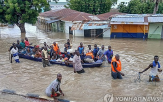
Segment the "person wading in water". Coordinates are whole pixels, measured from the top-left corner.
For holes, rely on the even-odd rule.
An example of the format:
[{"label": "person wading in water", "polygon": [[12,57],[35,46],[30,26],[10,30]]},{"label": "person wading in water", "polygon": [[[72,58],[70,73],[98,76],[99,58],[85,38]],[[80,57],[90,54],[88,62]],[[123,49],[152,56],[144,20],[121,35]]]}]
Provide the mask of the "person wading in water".
[{"label": "person wading in water", "polygon": [[73,63],[74,73],[76,73],[77,71],[78,74],[83,73],[85,72],[82,66],[81,61],[80,54],[78,50],[77,51],[76,49],[75,54],[73,58]]},{"label": "person wading in water", "polygon": [[[121,62],[118,54],[115,55],[115,56],[112,58],[112,61],[111,61],[111,68],[112,70],[111,70],[111,75],[112,75],[113,79],[122,79],[122,76],[124,76],[124,74],[121,72],[122,66],[121,66]],[[123,75],[121,76],[121,75]]]},{"label": "person wading in water", "polygon": [[64,94],[61,89],[60,86],[61,81],[62,77],[63,76],[59,73],[58,75],[57,73],[57,79],[56,79],[47,87],[45,92],[48,97],[53,97],[54,98],[54,102],[59,102],[57,98],[55,97],[59,97],[61,95],[65,96],[64,95]]},{"label": "person wading in water", "polygon": [[146,69],[141,72],[138,73],[142,73],[146,71],[151,68],[151,70],[149,76],[149,82],[155,81],[158,82],[160,81],[158,74],[158,72],[162,72],[163,71],[159,68],[161,67],[159,62],[158,61],[159,57],[158,56],[154,56],[154,60]]}]

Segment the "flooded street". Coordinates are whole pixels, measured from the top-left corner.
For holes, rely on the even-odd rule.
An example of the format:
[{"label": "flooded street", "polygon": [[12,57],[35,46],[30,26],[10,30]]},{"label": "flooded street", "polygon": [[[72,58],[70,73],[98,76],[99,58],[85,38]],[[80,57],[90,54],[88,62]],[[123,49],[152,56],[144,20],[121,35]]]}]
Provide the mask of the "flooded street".
[{"label": "flooded street", "polygon": [[[78,102],[103,102],[104,96],[107,94],[112,94],[115,96],[153,96],[162,97],[163,91],[163,75],[159,74],[161,81],[155,85],[155,82],[151,83],[147,82],[148,80],[149,71],[144,72],[141,77],[142,81],[140,82],[134,82],[139,72],[148,67],[149,64],[153,62],[154,55],[158,55],[160,63],[163,67],[163,41],[159,40],[153,40],[143,41],[143,39],[118,39],[102,38],[98,38],[94,40],[90,38],[74,37],[71,35],[60,33],[45,33],[34,26],[27,24],[26,25],[27,36],[30,43],[36,44],[43,46],[43,42],[47,42],[48,45],[51,45],[55,40],[59,45],[63,52],[63,44],[67,42],[68,37],[72,42],[73,46],[72,48],[76,50],[80,42],[83,42],[86,50],[88,43],[92,45],[96,44],[100,47],[101,45],[105,45],[106,50],[108,45],[111,45],[115,55],[119,53],[122,64],[122,71],[125,75],[122,80],[113,80],[111,76],[111,68],[109,64],[105,63],[99,68],[89,68],[85,69],[86,73],[80,74],[73,73],[73,69],[65,66],[53,65],[52,66],[43,68],[41,62],[36,62],[25,59],[20,59],[21,64],[11,63],[9,61],[9,55],[8,50],[12,43],[19,39],[20,41],[20,32],[18,27],[12,28],[1,27],[0,30],[0,90],[5,89],[9,89],[14,90],[21,93],[32,93],[41,95],[45,95],[45,90],[50,83],[56,78],[57,73],[61,73],[63,77],[61,84],[61,87],[65,95],[65,96],[61,98]],[[0,102],[38,102],[38,100],[29,99],[18,96],[0,94]],[[163,98],[161,98],[159,102],[162,102]]]}]

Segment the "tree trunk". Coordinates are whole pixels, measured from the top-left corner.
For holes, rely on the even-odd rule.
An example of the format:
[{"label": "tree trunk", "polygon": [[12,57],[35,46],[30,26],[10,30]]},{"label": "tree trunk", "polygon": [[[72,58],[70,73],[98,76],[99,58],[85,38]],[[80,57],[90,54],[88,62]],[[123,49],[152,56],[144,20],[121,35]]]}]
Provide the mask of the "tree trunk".
[{"label": "tree trunk", "polygon": [[158,12],[159,0],[156,0],[156,3],[154,9],[153,14],[156,14],[157,10]]},{"label": "tree trunk", "polygon": [[21,34],[21,39],[24,39],[26,34],[25,25],[25,23],[23,23],[17,24],[19,23],[15,24],[20,28]]}]

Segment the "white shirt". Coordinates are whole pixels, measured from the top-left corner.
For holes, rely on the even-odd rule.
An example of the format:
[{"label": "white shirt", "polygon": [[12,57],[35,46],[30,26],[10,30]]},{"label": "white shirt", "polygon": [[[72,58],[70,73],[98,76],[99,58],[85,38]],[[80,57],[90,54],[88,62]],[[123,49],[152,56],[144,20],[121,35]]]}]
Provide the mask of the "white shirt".
[{"label": "white shirt", "polygon": [[70,57],[69,61],[73,61],[73,58]]},{"label": "white shirt", "polygon": [[60,58],[55,61],[60,62],[64,61],[63,60],[63,57],[61,60]]},{"label": "white shirt", "polygon": [[[15,54],[18,53],[18,49],[17,46],[15,50],[15,48],[12,48],[10,52],[11,54]],[[16,59],[14,60],[19,59],[19,56],[18,55],[12,58]]]},{"label": "white shirt", "polygon": [[156,76],[158,73],[158,65],[156,65],[156,67],[151,68],[150,75],[151,76]]},{"label": "white shirt", "polygon": [[52,94],[52,87],[55,91],[55,92],[59,91],[60,86],[60,82],[56,79],[46,88],[46,94],[47,96],[51,96]]}]

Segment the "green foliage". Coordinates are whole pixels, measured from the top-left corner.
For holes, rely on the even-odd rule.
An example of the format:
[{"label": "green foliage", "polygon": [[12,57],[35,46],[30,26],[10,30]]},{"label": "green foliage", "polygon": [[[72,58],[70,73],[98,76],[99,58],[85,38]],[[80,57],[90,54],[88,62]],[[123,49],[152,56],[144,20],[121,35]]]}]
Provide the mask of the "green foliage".
[{"label": "green foliage", "polygon": [[68,8],[82,12],[84,12],[93,14],[97,15],[95,14],[100,14],[105,13],[110,11],[112,3],[110,0],[69,0],[68,2],[68,6],[64,6],[67,8]]},{"label": "green foliage", "polygon": [[[152,14],[154,9],[155,3],[150,1],[151,0],[144,2],[146,1],[138,0],[131,0],[127,6],[126,5],[122,3],[119,5],[118,6],[119,12],[133,14]],[[159,8],[157,12],[158,13],[163,13],[163,3],[159,3]]]},{"label": "green foliage", "polygon": [[48,6],[47,0],[4,0],[4,5],[0,5],[0,21],[3,22],[5,21],[6,23],[13,24],[29,23],[34,24],[36,22],[38,14],[39,14],[40,11],[41,13],[41,8],[45,7],[49,7]]},{"label": "green foliage", "polygon": [[1,1],[0,2],[0,22],[4,23],[8,21],[5,20],[5,16],[3,15],[5,15],[5,11],[3,10],[6,9],[2,6],[5,4]]}]

